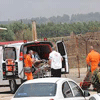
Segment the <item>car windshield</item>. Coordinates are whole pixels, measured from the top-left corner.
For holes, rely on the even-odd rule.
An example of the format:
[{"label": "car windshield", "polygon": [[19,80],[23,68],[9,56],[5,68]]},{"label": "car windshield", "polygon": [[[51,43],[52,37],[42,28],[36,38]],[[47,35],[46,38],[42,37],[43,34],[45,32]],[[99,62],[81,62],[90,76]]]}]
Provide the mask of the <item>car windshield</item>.
[{"label": "car windshield", "polygon": [[40,97],[43,96],[41,97],[48,96],[55,96],[56,92],[56,84],[54,83],[32,83],[30,84],[25,84],[20,87],[16,93],[14,97],[14,98],[25,97]]}]

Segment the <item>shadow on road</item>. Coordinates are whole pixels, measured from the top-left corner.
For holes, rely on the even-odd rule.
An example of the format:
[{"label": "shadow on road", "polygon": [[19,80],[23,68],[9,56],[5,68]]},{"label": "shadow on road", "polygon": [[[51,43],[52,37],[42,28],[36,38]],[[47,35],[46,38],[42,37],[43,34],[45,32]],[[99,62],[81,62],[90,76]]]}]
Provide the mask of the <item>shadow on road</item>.
[{"label": "shadow on road", "polygon": [[2,91],[4,92],[0,92],[0,94],[12,94],[11,91]]}]

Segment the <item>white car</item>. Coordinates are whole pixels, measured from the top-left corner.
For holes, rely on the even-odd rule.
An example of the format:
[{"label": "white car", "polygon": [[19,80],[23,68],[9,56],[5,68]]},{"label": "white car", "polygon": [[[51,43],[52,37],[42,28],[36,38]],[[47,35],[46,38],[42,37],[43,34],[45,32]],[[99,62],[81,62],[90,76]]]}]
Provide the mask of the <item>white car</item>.
[{"label": "white car", "polygon": [[90,100],[100,100],[100,93],[96,93],[98,94],[91,95],[89,99]]},{"label": "white car", "polygon": [[78,86],[76,82],[68,78],[38,78],[40,79],[36,79],[27,81],[20,86],[18,90],[17,90],[15,94],[11,100],[88,100],[88,98],[90,95],[88,91],[87,92],[82,90],[80,86]]}]

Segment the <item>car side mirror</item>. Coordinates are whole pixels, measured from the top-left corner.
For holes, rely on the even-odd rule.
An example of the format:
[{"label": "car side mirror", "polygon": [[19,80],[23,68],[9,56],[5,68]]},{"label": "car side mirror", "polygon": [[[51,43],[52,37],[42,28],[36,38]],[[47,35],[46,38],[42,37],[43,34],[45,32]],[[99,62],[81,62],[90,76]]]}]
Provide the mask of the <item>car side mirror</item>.
[{"label": "car side mirror", "polygon": [[91,95],[90,94],[89,92],[85,90],[83,94],[85,96],[83,97],[87,97]]}]

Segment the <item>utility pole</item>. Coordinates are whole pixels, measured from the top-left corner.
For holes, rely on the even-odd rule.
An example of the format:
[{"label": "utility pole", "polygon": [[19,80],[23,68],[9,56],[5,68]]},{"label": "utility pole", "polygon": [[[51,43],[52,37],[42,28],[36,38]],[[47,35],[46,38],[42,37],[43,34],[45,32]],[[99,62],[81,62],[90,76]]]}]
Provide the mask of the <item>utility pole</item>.
[{"label": "utility pole", "polygon": [[32,21],[32,34],[33,32],[32,37],[33,41],[37,41],[37,37],[36,26],[36,22],[34,21]]},{"label": "utility pole", "polygon": [[79,50],[78,43],[78,39],[75,34],[76,42],[76,50],[77,56],[75,57],[77,57],[78,69],[78,78],[80,78],[80,68],[79,55]]}]

